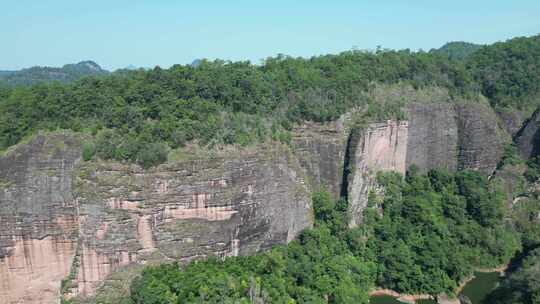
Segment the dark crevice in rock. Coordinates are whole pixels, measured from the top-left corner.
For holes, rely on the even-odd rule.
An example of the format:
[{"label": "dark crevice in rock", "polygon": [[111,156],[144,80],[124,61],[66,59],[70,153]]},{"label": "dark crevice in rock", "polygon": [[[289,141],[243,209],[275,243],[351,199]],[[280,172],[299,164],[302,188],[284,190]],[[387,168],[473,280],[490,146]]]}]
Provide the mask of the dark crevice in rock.
[{"label": "dark crevice in rock", "polygon": [[344,157],[343,166],[341,186],[340,193],[340,197],[346,201],[347,201],[348,197],[349,179],[350,174],[352,170],[351,165],[352,167],[351,160],[351,156],[355,154],[353,150],[355,145],[353,145],[354,130],[351,130],[348,136],[347,141],[345,148],[345,153]]}]

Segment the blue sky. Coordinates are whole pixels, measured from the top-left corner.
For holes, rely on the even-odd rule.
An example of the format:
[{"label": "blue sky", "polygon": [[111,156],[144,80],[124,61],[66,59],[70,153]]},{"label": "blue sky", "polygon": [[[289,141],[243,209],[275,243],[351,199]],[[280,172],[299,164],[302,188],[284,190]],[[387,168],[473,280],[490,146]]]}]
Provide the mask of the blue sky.
[{"label": "blue sky", "polygon": [[208,0],[186,1],[159,0],[149,1],[127,0],[0,0],[0,70],[18,69],[35,65],[60,66],[64,64],[90,59],[111,70],[131,65],[149,67],[158,65],[164,68],[176,63],[186,64],[197,58],[219,58],[231,60],[250,60],[258,64],[261,59],[281,53],[294,56],[308,57],[321,54],[336,53],[354,48],[373,49],[379,45],[386,48],[432,49],[450,41],[462,40],[479,43],[490,43],[518,36],[526,36],[540,33],[540,0],[455,0],[449,1],[429,0],[358,0],[354,1],[284,0],[262,1]]}]

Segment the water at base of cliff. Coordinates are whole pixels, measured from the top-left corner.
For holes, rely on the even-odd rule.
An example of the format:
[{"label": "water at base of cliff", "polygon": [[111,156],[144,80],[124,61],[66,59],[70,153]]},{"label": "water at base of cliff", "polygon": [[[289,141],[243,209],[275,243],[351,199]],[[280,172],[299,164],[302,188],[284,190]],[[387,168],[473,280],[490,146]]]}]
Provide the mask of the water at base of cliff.
[{"label": "water at base of cliff", "polygon": [[[472,304],[486,304],[482,302],[487,296],[497,285],[501,279],[499,272],[490,272],[486,273],[482,272],[475,272],[475,278],[466,284],[461,293],[463,295],[467,297],[471,300]],[[370,304],[404,304],[395,298],[390,296],[374,296],[370,298]],[[416,302],[419,304],[436,304],[437,302],[433,300],[420,300]]]}]

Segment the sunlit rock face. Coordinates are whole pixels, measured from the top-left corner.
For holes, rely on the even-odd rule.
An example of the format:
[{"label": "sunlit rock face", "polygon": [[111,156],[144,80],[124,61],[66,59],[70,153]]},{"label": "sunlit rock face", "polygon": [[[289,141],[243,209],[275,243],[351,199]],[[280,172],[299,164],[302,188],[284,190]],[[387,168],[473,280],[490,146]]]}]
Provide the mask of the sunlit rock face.
[{"label": "sunlit rock face", "polygon": [[361,216],[363,209],[367,206],[369,190],[373,188],[375,181],[375,173],[378,171],[391,171],[404,172],[406,167],[406,154],[408,135],[408,122],[387,121],[386,123],[371,124],[364,130],[360,131],[361,133],[356,135],[356,139],[351,142],[351,161],[352,166],[351,175],[349,178],[349,192],[348,190],[349,205],[351,212],[351,226],[357,226],[361,221]]},{"label": "sunlit rock face", "polygon": [[146,170],[134,165],[98,162],[81,162],[80,154],[83,136],[70,133],[41,134],[0,156],[0,303],[53,303],[61,297],[89,297],[115,282],[128,282],[144,265],[174,261],[186,262],[211,256],[234,256],[254,253],[291,240],[303,229],[313,225],[309,192],[324,186],[336,197],[344,196],[348,199],[352,217],[351,226],[360,224],[362,211],[366,206],[369,190],[376,189],[375,175],[379,170],[403,172],[414,163],[422,172],[434,168],[460,169],[469,168],[491,175],[510,137],[498,125],[498,119],[489,106],[479,104],[421,103],[408,105],[407,120],[373,123],[360,130],[349,131],[344,118],[327,124],[306,123],[293,129],[290,148],[276,143],[214,155],[193,155],[188,159]]},{"label": "sunlit rock face", "polygon": [[36,135],[29,143],[20,145],[0,158],[0,303],[55,303],[59,296],[61,280],[69,274],[76,247],[78,226],[77,213],[72,191],[71,176],[74,166],[80,155],[80,138],[71,134]]},{"label": "sunlit rock face", "polygon": [[351,212],[351,226],[357,226],[361,221],[361,215],[367,204],[369,192],[375,184],[375,173],[379,171],[396,171],[404,174],[408,167],[415,165],[422,173],[434,168],[441,168],[453,171],[460,169],[473,169],[488,175],[492,174],[503,154],[505,145],[511,142],[509,134],[499,126],[499,119],[488,105],[476,103],[455,104],[445,103],[411,103],[408,107],[407,120],[399,122],[394,121],[372,124],[352,135],[355,140],[350,143],[351,167],[348,188],[348,199]]},{"label": "sunlit rock face", "polygon": [[145,171],[134,165],[80,161],[81,139],[78,135],[56,133],[36,136],[29,142],[21,144],[0,158],[0,303],[55,303],[61,297],[89,297],[117,271],[136,265],[174,261],[188,261],[209,256],[233,256],[253,253],[291,240],[303,229],[313,225],[308,184],[296,159],[285,147],[259,148],[248,151],[237,151],[226,156],[208,157],[161,166]]},{"label": "sunlit rock face", "polygon": [[265,151],[261,150],[223,157],[183,162],[172,165],[163,165],[145,172],[135,166],[113,164],[84,164],[79,168],[75,183],[78,208],[81,247],[75,294],[89,296],[111,272],[131,263],[144,263],[158,261],[188,261],[209,256],[232,256],[250,254],[292,240],[298,232],[312,224],[310,198],[303,176],[297,172],[296,162],[285,150],[274,149]]},{"label": "sunlit rock face", "polygon": [[311,122],[306,122],[295,127],[292,133],[292,139],[291,144],[295,155],[298,159],[301,167],[306,174],[308,182],[313,190],[323,187],[337,199],[343,194],[344,165],[349,131],[346,126],[347,114],[338,120],[324,124]]}]

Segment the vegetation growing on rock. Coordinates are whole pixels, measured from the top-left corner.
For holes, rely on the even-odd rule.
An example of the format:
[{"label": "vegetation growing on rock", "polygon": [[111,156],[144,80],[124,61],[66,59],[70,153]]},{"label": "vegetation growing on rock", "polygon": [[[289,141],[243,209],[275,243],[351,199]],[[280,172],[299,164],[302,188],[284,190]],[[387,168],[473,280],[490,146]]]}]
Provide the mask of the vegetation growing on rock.
[{"label": "vegetation growing on rock", "polygon": [[370,208],[365,211],[365,224],[358,228],[349,229],[346,201],[333,201],[325,191],[313,195],[316,224],[313,229],[307,230],[287,246],[279,246],[268,252],[253,256],[227,258],[223,260],[212,259],[192,263],[186,266],[172,264],[146,268],[140,277],[132,283],[131,303],[250,303],[257,300],[266,303],[368,303],[368,292],[376,286],[393,289],[403,293],[425,293],[436,295],[442,292],[453,293],[460,282],[467,277],[478,267],[494,267],[508,261],[520,247],[519,233],[506,223],[503,208],[504,198],[497,186],[488,182],[487,178],[474,171],[464,171],[454,174],[435,169],[424,175],[420,175],[411,170],[405,178],[396,173],[381,174],[378,179],[385,189],[384,196],[371,195]]},{"label": "vegetation growing on rock", "polygon": [[[449,93],[450,99],[478,99],[479,92],[488,97],[492,105],[527,109],[535,105],[534,101],[540,92],[538,70],[540,50],[540,35],[528,38],[518,38],[481,48],[460,60],[454,60],[438,53],[380,50],[375,52],[353,51],[307,59],[293,58],[282,55],[268,59],[261,65],[253,65],[248,62],[202,61],[196,66],[176,65],[167,70],[162,69],[127,71],[99,78],[87,77],[70,84],[39,84],[27,87],[0,87],[0,150],[6,149],[37,130],[62,128],[90,132],[97,135],[96,151],[99,157],[137,162],[149,166],[162,162],[168,149],[180,147],[191,140],[203,145],[239,144],[246,145],[271,139],[287,142],[291,136],[287,133],[295,123],[303,120],[320,121],[333,120],[353,108],[363,108],[366,120],[379,120],[390,117],[402,118],[402,101],[380,103],[368,93],[379,84],[407,84],[416,89],[429,87],[442,88]],[[159,157],[150,159],[147,151],[156,151]]]}]

